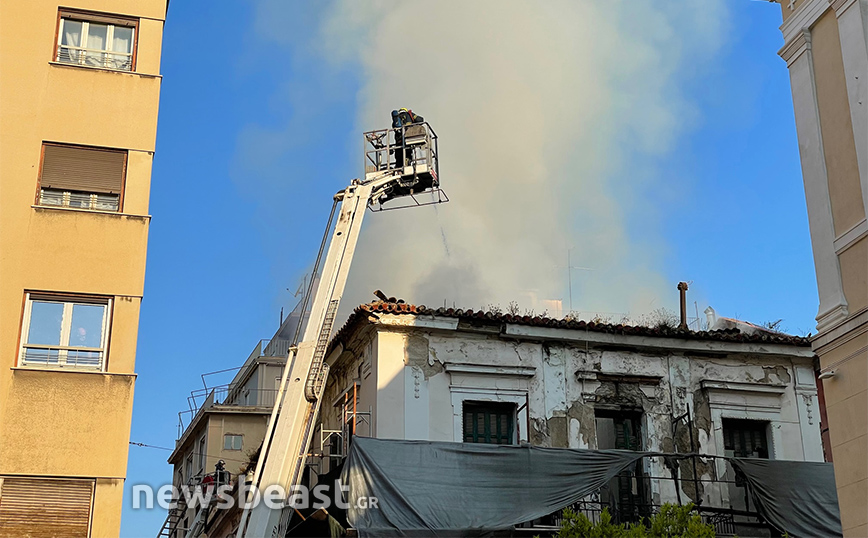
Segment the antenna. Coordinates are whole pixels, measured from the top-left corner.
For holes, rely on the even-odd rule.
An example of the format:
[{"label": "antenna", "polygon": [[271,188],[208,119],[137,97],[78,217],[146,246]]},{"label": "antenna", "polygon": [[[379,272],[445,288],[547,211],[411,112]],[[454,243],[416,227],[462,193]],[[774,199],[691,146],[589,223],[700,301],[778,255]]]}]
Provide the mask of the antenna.
[{"label": "antenna", "polygon": [[[592,271],[595,269],[581,266],[571,266],[571,250],[576,247],[572,247],[567,250],[567,264],[565,267],[567,271],[568,280],[569,298],[569,308],[571,313],[573,311],[572,296],[572,270],[577,270]],[[555,268],[564,268],[564,266],[557,266],[556,264]]]}]

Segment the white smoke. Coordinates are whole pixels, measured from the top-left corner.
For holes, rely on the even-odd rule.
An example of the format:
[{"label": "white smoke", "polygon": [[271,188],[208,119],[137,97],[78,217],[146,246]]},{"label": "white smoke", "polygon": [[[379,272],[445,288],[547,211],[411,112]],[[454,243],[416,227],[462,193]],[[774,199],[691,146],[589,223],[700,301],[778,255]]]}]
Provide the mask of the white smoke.
[{"label": "white smoke", "polygon": [[645,163],[676,154],[675,143],[695,124],[695,112],[683,96],[682,81],[716,54],[726,18],[724,2],[592,1],[446,1],[360,2],[348,0],[333,3],[323,18],[317,46],[331,64],[359,66],[363,83],[358,98],[358,132],[388,126],[390,110],[406,106],[425,116],[440,136],[440,177],[451,204],[368,215],[345,296],[348,306],[370,300],[373,288],[418,304],[472,307],[515,301],[532,308],[534,299],[560,299],[568,307],[567,250],[574,266],[590,268],[573,270],[573,308],[581,311],[640,312],[673,303],[678,294],[662,274],[663,238],[640,243],[631,238],[632,214],[658,218],[642,207],[642,195],[665,180]]}]

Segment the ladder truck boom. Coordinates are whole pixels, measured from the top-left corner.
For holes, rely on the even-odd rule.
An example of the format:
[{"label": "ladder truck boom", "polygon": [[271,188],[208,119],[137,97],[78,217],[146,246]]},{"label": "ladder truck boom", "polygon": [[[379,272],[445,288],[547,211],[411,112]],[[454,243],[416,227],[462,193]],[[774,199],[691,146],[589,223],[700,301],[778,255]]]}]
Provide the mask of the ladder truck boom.
[{"label": "ladder truck boom", "polygon": [[[415,196],[424,191],[436,192],[438,200],[432,203],[443,201],[439,188],[436,135],[427,123],[420,122],[366,133],[365,180],[355,180],[345,189],[335,195],[335,202],[341,205],[320,275],[319,284],[311,306],[309,321],[300,344],[290,352],[255,472],[252,485],[261,489],[276,485],[288,491],[301,480],[320,407],[320,401],[328,372],[325,355],[367,208],[382,208],[382,204],[399,197],[412,197],[416,205],[422,205]],[[236,538],[283,536],[291,510],[270,509],[263,501],[243,513]]]}]

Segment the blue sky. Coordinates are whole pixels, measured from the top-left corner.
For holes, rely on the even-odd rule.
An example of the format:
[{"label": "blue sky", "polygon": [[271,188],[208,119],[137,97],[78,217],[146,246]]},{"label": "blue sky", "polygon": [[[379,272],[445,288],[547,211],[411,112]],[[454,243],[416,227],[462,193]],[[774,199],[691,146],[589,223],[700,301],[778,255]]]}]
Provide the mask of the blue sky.
[{"label": "blue sky", "polygon": [[[371,116],[387,122],[389,109],[362,110],[372,102],[371,66],[346,53],[330,52],[320,28],[341,18],[325,13],[330,4],[273,6],[241,1],[213,3],[207,11],[192,3],[171,2],[164,36],[160,117],[151,191],[151,222],[145,292],[140,321],[132,442],[172,448],[177,434],[177,415],[191,390],[201,387],[200,374],[240,365],[260,338],[269,338],[278,324],[280,307],[292,308],[294,292],[316,253],[332,195],[360,173],[360,128],[373,128]],[[791,333],[813,332],[817,299],[788,76],[784,62],[776,54],[781,45],[779,5],[745,0],[728,2],[718,47],[698,57],[685,52],[686,64],[674,70],[660,99],[678,97],[682,123],[664,150],[629,152],[630,164],[612,167],[607,196],[625,200],[620,206],[625,252],[619,258],[625,278],[642,280],[646,261],[658,289],[643,306],[674,306],[678,280],[692,281],[690,297],[702,311],[710,303],[719,314],[759,322],[781,319]],[[131,446],[127,484],[170,482],[169,451]],[[154,536],[166,515],[160,511],[133,511],[125,496],[121,536]],[[595,289],[595,309],[604,309],[607,290],[620,284],[574,273],[574,300],[578,310]],[[393,275],[382,274],[385,284],[352,275],[346,301],[367,300],[372,285],[386,289]],[[477,218],[484,221],[489,198],[475,206],[466,200],[455,201],[437,217],[455,220],[469,207],[479,207]],[[593,218],[577,216],[578,227],[562,250],[595,233]],[[450,148],[456,159],[450,168],[444,151],[444,186],[463,177],[455,167],[460,148]],[[434,84],[450,65],[448,61],[428,75]],[[235,34],[232,47],[219,43],[229,29]],[[636,145],[636,139],[614,137],[617,144]],[[511,296],[501,290],[491,300],[504,302]],[[439,119],[419,109],[437,129]],[[454,229],[444,226],[453,241],[461,242]],[[624,304],[612,304],[611,311],[624,312]],[[578,265],[593,263],[577,253]],[[423,242],[413,248],[434,249]],[[529,214],[527,223],[542,215]]]}]

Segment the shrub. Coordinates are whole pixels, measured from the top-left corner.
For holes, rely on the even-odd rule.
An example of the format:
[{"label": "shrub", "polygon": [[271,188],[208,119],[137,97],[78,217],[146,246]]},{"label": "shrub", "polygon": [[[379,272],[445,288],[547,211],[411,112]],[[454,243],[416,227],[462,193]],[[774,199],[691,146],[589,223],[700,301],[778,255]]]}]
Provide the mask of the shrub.
[{"label": "shrub", "polygon": [[636,524],[614,524],[608,509],[604,509],[598,522],[594,523],[584,514],[566,508],[561,526],[556,535],[557,538],[716,538],[714,527],[702,521],[701,517],[693,511],[693,503],[682,506],[671,504],[664,504],[657,513],[647,520],[643,520]]}]

